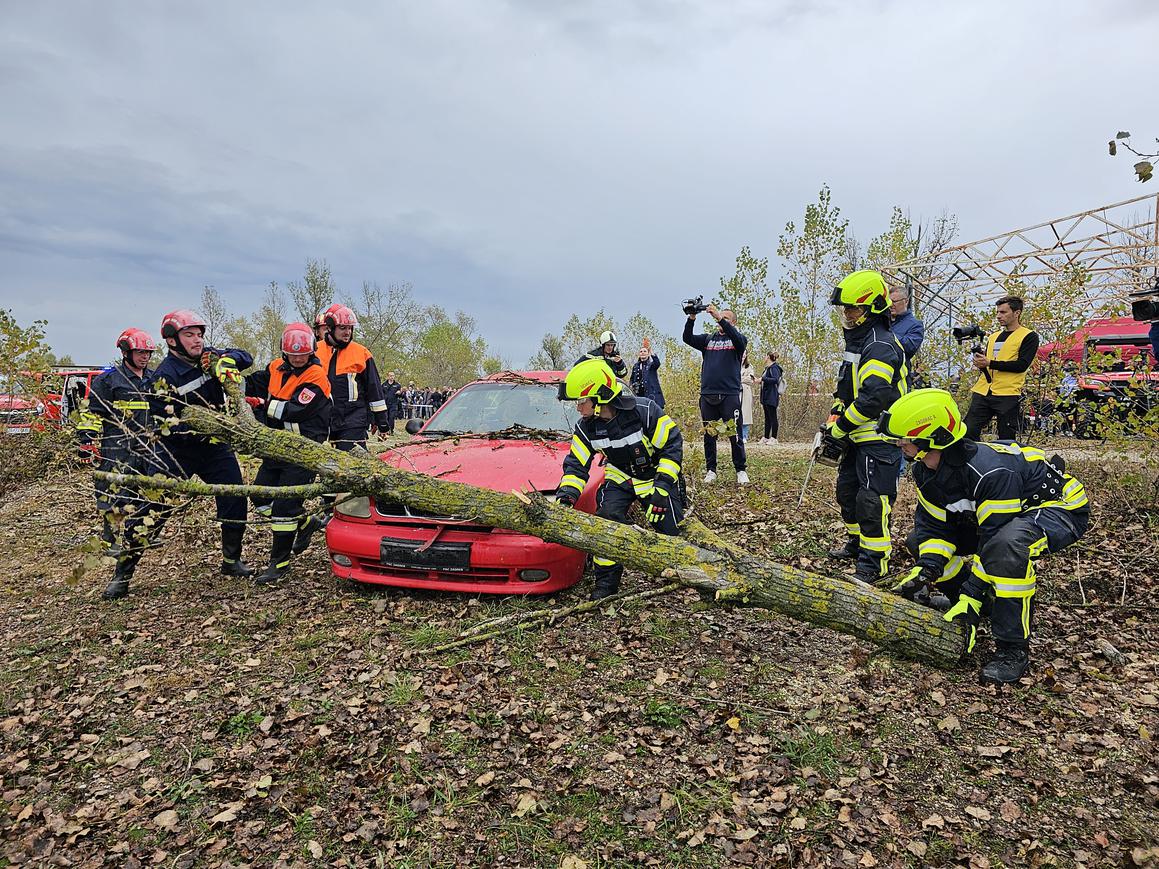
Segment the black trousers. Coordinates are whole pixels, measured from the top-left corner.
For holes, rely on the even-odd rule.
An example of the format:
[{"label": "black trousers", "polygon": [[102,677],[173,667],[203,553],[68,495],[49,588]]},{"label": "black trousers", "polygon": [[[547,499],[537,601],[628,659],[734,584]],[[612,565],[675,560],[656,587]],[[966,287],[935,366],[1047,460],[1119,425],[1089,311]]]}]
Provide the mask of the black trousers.
[{"label": "black trousers", "polygon": [[[239,484],[243,482],[241,471],[235,454],[228,445],[217,443],[196,442],[175,447],[176,436],[166,444],[171,451],[169,472],[173,475],[187,479],[196,476],[206,483],[217,484]],[[215,496],[217,519],[232,527],[244,528],[247,512],[246,498],[239,496]]]},{"label": "black trousers", "polygon": [[999,440],[1016,440],[1021,413],[1021,396],[989,396],[974,392],[965,419],[967,430],[966,437],[975,440],[980,440],[982,431],[989,423],[992,418],[997,417],[997,436]]},{"label": "black trousers", "polygon": [[[254,480],[254,485],[279,487],[305,485],[312,483],[316,478],[316,472],[296,465],[270,459],[265,459],[259,469]],[[254,503],[260,513],[269,513],[273,531],[297,531],[299,518],[304,514],[303,498],[287,498],[261,499],[255,498]]]},{"label": "black trousers", "polygon": [[892,548],[890,530],[890,515],[897,492],[898,468],[901,456],[900,448],[884,444],[851,444],[838,466],[836,489],[836,496],[848,534],[858,539],[859,547],[857,574],[880,577],[887,573]]},{"label": "black trousers", "polygon": [[348,429],[331,430],[329,440],[333,447],[341,451],[352,451],[356,445],[366,450],[368,432],[366,428],[352,428]]},{"label": "black trousers", "polygon": [[398,417],[396,406],[394,402],[388,402],[386,414],[386,432],[392,434],[394,433],[396,421]]},{"label": "black trousers", "polygon": [[[746,456],[744,444],[739,437],[741,410],[741,397],[739,393],[734,395],[700,395],[700,411],[702,421],[706,423],[714,421],[734,421],[737,433],[730,436],[731,458],[737,472],[746,470]],[[704,446],[706,470],[715,472],[717,465],[717,437],[706,432],[704,436]]]},{"label": "black trousers", "polygon": [[764,415],[764,438],[777,438],[779,430],[778,405],[762,404]]},{"label": "black trousers", "polygon": [[[597,516],[621,523],[627,523],[628,510],[638,497],[631,482],[615,483],[606,480],[597,491]],[[659,533],[675,537],[679,532],[679,523],[684,517],[684,507],[680,485],[665,481],[660,484],[669,492],[668,509],[661,522],[649,526]],[[593,557],[596,588],[614,592],[618,590],[623,571],[623,565],[609,559]]]}]

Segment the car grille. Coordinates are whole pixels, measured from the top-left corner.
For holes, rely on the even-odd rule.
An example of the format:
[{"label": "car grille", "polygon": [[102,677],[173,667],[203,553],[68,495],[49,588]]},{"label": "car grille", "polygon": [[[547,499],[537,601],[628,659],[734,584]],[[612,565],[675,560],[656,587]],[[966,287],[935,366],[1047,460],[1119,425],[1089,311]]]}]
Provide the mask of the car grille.
[{"label": "car grille", "polygon": [[451,524],[456,530],[486,533],[494,531],[491,527],[476,524],[454,516],[441,515],[408,507],[402,504],[375,501],[375,510],[381,516],[387,518],[403,518],[417,520],[418,527],[434,527],[443,523]]},{"label": "car grille", "polygon": [[371,560],[359,560],[358,565],[364,572],[388,576],[393,576],[420,579],[435,580],[442,582],[450,581],[473,582],[508,582],[511,578],[509,570],[500,568],[472,568],[466,571],[442,572],[436,570],[387,567]]}]

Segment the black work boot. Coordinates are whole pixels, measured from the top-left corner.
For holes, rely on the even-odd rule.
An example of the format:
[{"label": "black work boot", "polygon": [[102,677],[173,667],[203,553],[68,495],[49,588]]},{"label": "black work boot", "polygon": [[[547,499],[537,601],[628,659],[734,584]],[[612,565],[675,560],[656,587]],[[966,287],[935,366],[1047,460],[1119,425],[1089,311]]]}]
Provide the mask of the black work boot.
[{"label": "black work boot", "polygon": [[1024,644],[998,641],[994,657],[982,668],[981,679],[982,683],[999,684],[1007,684],[1017,682],[1027,671],[1029,667],[1028,647]]},{"label": "black work boot", "polygon": [[129,584],[140,556],[135,554],[118,558],[113,577],[100,597],[104,600],[114,600],[122,598],[128,594]]},{"label": "black work boot", "polygon": [[222,546],[222,560],[220,571],[222,575],[243,578],[252,576],[256,571],[242,560],[242,539],[244,535],[244,525],[237,525],[223,524],[221,532]]},{"label": "black work boot", "polygon": [[292,549],[292,554],[295,556],[299,555],[306,551],[310,544],[312,536],[325,527],[318,517],[314,516],[305,517],[300,521]]},{"label": "black work boot", "polygon": [[595,601],[609,597],[618,593],[618,585],[614,585],[608,582],[602,582],[597,580],[591,593],[590,600]]},{"label": "black work boot", "polygon": [[847,540],[844,546],[835,548],[828,550],[827,555],[832,558],[839,559],[847,558],[852,559],[858,558],[860,551],[859,537],[850,535]]},{"label": "black work boot", "polygon": [[276,583],[288,573],[297,531],[275,531],[273,535],[269,565],[255,580],[255,584],[264,585]]}]

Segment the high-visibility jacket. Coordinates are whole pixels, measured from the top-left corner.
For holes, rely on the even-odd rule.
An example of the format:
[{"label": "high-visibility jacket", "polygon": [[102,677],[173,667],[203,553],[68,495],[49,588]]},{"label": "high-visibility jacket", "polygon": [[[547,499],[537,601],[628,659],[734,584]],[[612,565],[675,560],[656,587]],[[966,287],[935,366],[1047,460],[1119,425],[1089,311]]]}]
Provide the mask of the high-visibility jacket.
[{"label": "high-visibility jacket", "polygon": [[354,429],[369,430],[373,415],[375,424],[384,427],[386,423],[386,403],[381,381],[374,359],[368,348],[352,340],[347,346],[339,348],[327,343],[320,344],[316,352],[324,371],[330,379],[333,404],[331,431],[338,432]]},{"label": "high-visibility jacket", "polygon": [[[952,560],[958,557],[963,541],[977,543],[971,548],[979,551],[1001,527],[1019,515],[1048,507],[1059,508],[1077,516],[1089,513],[1088,497],[1081,482],[1050,464],[1042,450],[1009,442],[980,442],[962,440],[943,451],[939,467],[933,471],[920,462],[913,464],[913,475],[918,495],[918,506],[915,514],[914,533],[918,548],[918,564],[939,575],[956,572],[948,569]],[[985,574],[987,565],[976,564],[973,572]],[[1019,589],[997,589],[1013,596]]]},{"label": "high-visibility jacket", "polygon": [[[988,367],[979,377],[972,391],[983,395],[1010,396],[1021,395],[1027,372],[1000,371]],[[1017,360],[1022,343],[1032,330],[1024,326],[1019,326],[1002,341],[998,340],[1004,331],[995,332],[988,336],[985,355],[988,359],[1003,362],[1009,362]],[[988,379],[986,373],[990,375]]]},{"label": "high-visibility jacket", "polygon": [[331,384],[316,356],[312,356],[305,368],[294,370],[285,360],[273,360],[267,368],[246,377],[245,390],[247,395],[267,399],[254,413],[267,426],[291,431],[320,443],[328,439],[332,414]]},{"label": "high-visibility jacket", "polygon": [[101,425],[100,443],[101,469],[115,472],[151,474],[161,469],[161,464],[156,455],[155,433],[150,410],[150,392],[152,373],[147,370],[140,377],[122,363],[107,368],[93,379],[89,393],[87,414],[99,418]]},{"label": "high-visibility jacket", "polygon": [[855,444],[880,443],[885,439],[874,431],[878,417],[907,391],[908,370],[904,351],[881,317],[874,319],[856,328],[845,331],[845,349],[834,396],[846,406],[832,427],[833,436],[840,438],[847,437]]},{"label": "high-visibility jacket", "polygon": [[578,497],[589,479],[591,464],[595,455],[600,452],[606,457],[605,479],[613,483],[631,482],[638,497],[645,498],[652,492],[656,481],[668,481],[674,486],[680,475],[683,456],[683,438],[674,421],[654,402],[645,398],[623,394],[614,400],[613,405],[617,412],[611,419],[605,420],[595,416],[583,418],[576,424],[570,450],[563,462],[563,475],[556,494],[568,494]]}]

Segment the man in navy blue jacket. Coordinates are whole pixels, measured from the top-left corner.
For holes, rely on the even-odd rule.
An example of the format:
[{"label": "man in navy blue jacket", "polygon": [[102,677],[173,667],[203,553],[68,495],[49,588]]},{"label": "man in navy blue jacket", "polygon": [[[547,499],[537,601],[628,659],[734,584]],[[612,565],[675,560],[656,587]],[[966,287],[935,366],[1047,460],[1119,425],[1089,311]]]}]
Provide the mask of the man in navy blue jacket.
[{"label": "man in navy blue jacket", "polygon": [[891,308],[890,330],[904,351],[906,364],[910,374],[909,386],[913,389],[913,361],[921,346],[924,339],[924,324],[909,309],[911,302],[910,290],[903,286],[895,286],[890,290]]},{"label": "man in navy blue jacket", "polygon": [[745,485],[749,483],[746,467],[745,447],[738,435],[741,408],[741,361],[748,343],[747,337],[738,331],[735,326],[736,316],[731,310],[719,310],[711,303],[705,311],[717,321],[718,329],[714,334],[693,334],[696,313],[688,315],[683,334],[683,342],[702,353],[700,408],[701,418],[705,425],[704,445],[706,469],[705,484],[716,481],[717,453],[717,436],[722,433],[729,435],[732,460],[736,471],[738,484]]},{"label": "man in navy blue jacket", "polygon": [[[234,349],[218,350],[205,346],[205,320],[190,310],[178,310],[164,316],[160,330],[168,345],[169,353],[153,374],[151,403],[154,419],[158,421],[178,416],[186,406],[205,407],[219,412],[225,409],[224,379],[240,382],[240,372],[252,366],[253,358],[247,351]],[[243,480],[236,456],[229,446],[197,433],[181,422],[162,426],[162,454],[171,475],[184,478],[199,476],[205,483],[241,484]],[[242,543],[247,515],[246,498],[238,496],[216,496],[217,519],[222,523],[221,535],[222,553],[221,574],[246,578],[255,572],[242,559]]]}]

